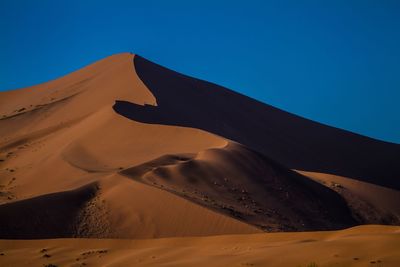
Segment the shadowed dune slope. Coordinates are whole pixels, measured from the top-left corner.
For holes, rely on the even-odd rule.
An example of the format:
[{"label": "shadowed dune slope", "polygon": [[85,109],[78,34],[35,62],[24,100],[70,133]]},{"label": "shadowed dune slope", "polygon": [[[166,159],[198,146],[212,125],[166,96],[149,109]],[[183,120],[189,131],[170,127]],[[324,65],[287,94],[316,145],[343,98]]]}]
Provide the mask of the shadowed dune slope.
[{"label": "shadowed dune slope", "polygon": [[376,140],[346,131],[317,123],[283,111],[234,92],[220,86],[183,75],[153,63],[139,56],[135,56],[134,63],[138,76],[149,89],[157,100],[157,106],[141,106],[125,101],[117,101],[114,108],[118,113],[130,119],[142,122],[193,127],[217,134],[240,143],[262,153],[289,168],[301,170],[340,175],[400,190],[400,145]]},{"label": "shadowed dune slope", "polygon": [[346,200],[347,204],[351,210],[354,218],[361,224],[385,224],[400,225],[400,191],[360,181],[345,177],[328,174],[308,172],[301,171],[300,173],[315,180],[321,184],[330,188],[338,193]]},{"label": "shadowed dune slope", "polygon": [[95,196],[98,188],[96,184],[90,184],[74,190],[48,194],[28,199],[6,204],[0,205],[0,237],[7,239],[26,239],[49,238],[54,238],[69,237],[78,235],[79,224],[81,223],[79,216],[85,204]]}]

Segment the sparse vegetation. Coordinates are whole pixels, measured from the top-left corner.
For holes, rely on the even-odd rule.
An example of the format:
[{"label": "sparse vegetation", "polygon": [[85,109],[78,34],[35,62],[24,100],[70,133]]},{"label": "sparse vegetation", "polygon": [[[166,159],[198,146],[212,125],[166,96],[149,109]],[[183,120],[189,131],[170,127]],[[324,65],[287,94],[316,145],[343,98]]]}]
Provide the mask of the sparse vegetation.
[{"label": "sparse vegetation", "polygon": [[331,186],[335,188],[343,188],[343,186],[341,184],[333,182],[331,182]]},{"label": "sparse vegetation", "polygon": [[103,254],[108,252],[108,250],[104,249],[105,250],[101,250],[89,251],[81,253],[82,256],[88,256],[86,255],[97,254],[95,253],[99,254]]},{"label": "sparse vegetation", "polygon": [[[318,267],[318,266],[315,262],[311,262],[304,267]],[[302,267],[302,265],[298,266],[301,267]]]}]

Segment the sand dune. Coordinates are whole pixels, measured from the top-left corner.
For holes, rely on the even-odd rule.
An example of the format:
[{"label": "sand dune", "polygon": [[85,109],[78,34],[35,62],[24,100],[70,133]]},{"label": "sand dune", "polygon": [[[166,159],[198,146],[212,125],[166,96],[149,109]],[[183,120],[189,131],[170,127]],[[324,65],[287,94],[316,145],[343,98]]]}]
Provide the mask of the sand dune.
[{"label": "sand dune", "polygon": [[[126,53],[109,57],[58,79],[28,88],[0,93],[0,239],[34,239],[79,237],[131,239],[146,238],[155,240],[74,240],[0,241],[0,265],[23,265],[30,261],[40,265],[51,263],[70,266],[81,266],[82,261],[98,265],[117,266],[133,264],[151,265],[162,262],[174,266],[203,266],[212,259],[215,266],[266,265],[271,266],[306,265],[310,260],[325,264],[342,263],[355,266],[379,260],[392,267],[399,254],[390,247],[398,243],[398,229],[384,226],[354,228],[341,232],[319,232],[264,235],[262,231],[309,231],[341,229],[359,224],[400,224],[399,193],[400,146],[376,140],[313,122],[285,112],[213,84],[178,74],[132,54]],[[297,249],[303,252],[280,260],[276,255],[288,254]],[[106,246],[108,252],[88,251]],[[345,249],[359,244],[366,245],[350,251]],[[374,249],[374,256],[366,256],[369,249]],[[52,257],[41,257],[50,252]]]},{"label": "sand dune", "polygon": [[255,227],[245,223],[203,207],[162,190],[136,182],[118,175],[109,177],[109,179],[102,184],[103,191],[99,198],[105,203],[108,213],[108,218],[111,228],[110,237],[127,238],[152,238],[185,236],[200,236],[241,233],[258,233],[262,231]]},{"label": "sand dune", "polygon": [[[398,160],[391,155],[399,146],[370,139],[328,127],[296,117],[220,87],[172,72],[131,54],[120,54],[105,59],[54,81],[25,89],[1,93],[0,147],[1,159],[0,179],[2,192],[0,198],[1,203],[28,202],[38,197],[76,189],[91,183],[102,184],[100,194],[108,217],[102,228],[105,232],[92,231],[80,232],[80,236],[113,237],[161,237],[256,232],[257,228],[269,231],[336,229],[362,223],[397,224],[400,211],[393,205],[374,210],[374,216],[365,216],[372,210],[370,205],[350,203],[355,199],[333,188],[324,186],[294,172],[287,167],[295,155],[299,165],[315,157],[313,171],[332,164],[339,164],[344,172],[358,171],[360,157],[353,156],[345,165],[336,160],[344,141],[360,145],[364,149],[380,148],[370,158],[375,160],[375,156],[388,151],[381,159],[389,159],[382,168],[366,161],[362,168],[365,175],[357,178],[376,184],[388,184],[396,194],[397,179],[390,178],[399,168],[391,168],[391,162]],[[212,213],[217,223],[206,232],[187,225],[193,223],[182,215],[165,215],[160,219],[156,211],[146,212],[143,193],[133,197],[129,196],[129,190],[137,191],[137,187],[168,202],[172,199],[184,208],[191,203],[196,218],[209,217]],[[326,142],[317,148],[325,148],[329,153],[314,150],[303,137],[312,129],[324,141],[326,136],[338,138],[334,151]],[[138,213],[145,213],[154,226],[145,230],[142,226],[149,223],[135,219]],[[168,223],[168,216],[178,216],[182,223],[175,229],[173,220]],[[129,230],[125,224],[117,223],[120,217],[132,218]],[[131,178],[131,183],[119,177],[118,172]],[[382,176],[377,179],[369,175],[379,171]],[[364,200],[370,195],[382,195],[384,191],[372,194],[364,194]],[[105,199],[109,191],[120,193]],[[225,137],[239,140],[242,144],[233,142]],[[298,130],[281,128],[296,126]],[[31,235],[43,239],[43,234]],[[149,186],[139,185],[133,181],[141,182]],[[198,106],[202,98],[205,106]],[[349,153],[355,153],[353,148],[348,148]],[[336,166],[328,171],[334,173]],[[218,223],[225,220],[223,227]],[[156,81],[151,80],[152,76],[157,77]],[[130,183],[135,186],[128,190]],[[161,88],[160,80],[165,82]]]},{"label": "sand dune", "polygon": [[202,151],[195,155],[191,154],[165,155],[147,163],[124,170],[121,173],[138,181],[163,189],[212,209],[261,228],[268,231],[281,231],[331,229],[348,227],[357,223],[352,218],[345,202],[333,191],[312,181],[305,177],[284,168],[261,155],[238,144],[231,142],[222,148],[213,148]]},{"label": "sand dune", "polygon": [[157,100],[157,106],[139,106],[124,100],[115,103],[114,109],[120,114],[133,120],[142,122],[193,127],[214,133],[247,146],[275,160],[290,169],[294,169],[325,173],[335,174],[392,188],[400,189],[400,168],[400,145],[376,140],[308,120],[283,111],[234,92],[226,88],[177,73],[146,60],[137,55],[134,60],[137,74]]},{"label": "sand dune", "polygon": [[[36,197],[44,197],[51,194],[75,189],[89,183],[96,182],[101,184],[101,196],[105,196],[108,217],[103,217],[102,234],[93,229],[99,227],[98,222],[84,231],[68,231],[72,236],[113,237],[154,237],[221,234],[244,232],[259,232],[256,228],[192,204],[185,200],[166,195],[158,190],[145,189],[143,185],[130,186],[120,179],[114,178],[123,184],[113,184],[110,190],[102,185],[104,180],[127,167],[142,163],[164,154],[173,153],[192,153],[211,147],[219,147],[226,144],[226,140],[196,129],[135,123],[116,114],[112,109],[115,99],[127,98],[138,103],[144,103],[154,101],[135,75],[133,69],[133,55],[123,54],[101,61],[74,74],[35,88],[3,93],[2,100],[9,98],[11,103],[15,97],[31,99],[33,103],[40,103],[43,107],[14,114],[0,120],[2,141],[0,145],[2,156],[0,181],[3,186],[0,200],[4,203],[24,203],[29,206]],[[24,229],[19,229],[21,236],[40,238],[51,237],[65,237],[63,233],[50,232],[45,234],[26,225]],[[154,207],[149,211],[143,193],[132,194],[136,191],[148,191],[150,199],[165,199],[160,207]],[[59,97],[47,104],[42,100],[54,95],[53,90],[58,90]],[[4,238],[11,238],[8,225],[0,221],[0,226],[4,226]],[[161,206],[165,207],[166,202],[174,206],[169,213],[161,212]],[[12,222],[25,219],[22,213],[19,218],[13,217]],[[71,88],[70,84],[83,86],[74,86],[73,94],[69,96]],[[9,216],[3,210],[1,205],[0,216]],[[187,211],[188,219],[183,218],[181,211]],[[126,80],[118,89],[119,79]],[[122,217],[126,220],[122,225],[118,220]],[[117,84],[108,84],[115,79]],[[41,203],[37,209],[41,208],[46,203]],[[44,223],[44,217],[37,220]],[[152,226],[146,226],[150,219]],[[39,212],[36,216],[46,216]],[[49,226],[43,223],[44,230]],[[113,195],[110,191],[119,193]],[[174,218],[180,218],[179,223]],[[115,197],[107,198],[110,194]],[[14,213],[19,214],[19,209]]]},{"label": "sand dune", "polygon": [[0,235],[2,238],[15,239],[49,238],[60,237],[70,237],[78,234],[78,228],[80,228],[86,218],[82,218],[80,212],[85,204],[95,197],[98,186],[94,183],[74,190],[55,193],[43,195],[36,197],[6,204],[0,205],[1,222],[0,223]]}]

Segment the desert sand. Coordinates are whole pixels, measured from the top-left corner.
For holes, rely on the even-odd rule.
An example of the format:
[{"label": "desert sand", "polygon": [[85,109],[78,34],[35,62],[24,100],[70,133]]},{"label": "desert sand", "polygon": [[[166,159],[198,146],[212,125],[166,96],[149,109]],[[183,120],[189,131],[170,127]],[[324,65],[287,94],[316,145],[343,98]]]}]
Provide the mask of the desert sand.
[{"label": "desert sand", "polygon": [[[112,266],[136,265],[205,266],[300,266],[315,262],[322,266],[340,266],[374,264],[393,266],[398,262],[399,228],[382,225],[400,225],[399,191],[400,185],[400,145],[380,141],[314,122],[272,107],[219,86],[174,72],[130,53],[111,56],[58,79],[32,87],[0,93],[0,240],[0,266],[25,266],[29,263],[39,266],[52,263],[61,266],[81,266],[83,261],[89,265]],[[363,224],[380,224],[375,226],[364,226],[336,232],[321,230],[339,230]],[[43,259],[43,253],[52,256]]]},{"label": "desert sand", "polygon": [[59,266],[182,266],[294,266],[396,266],[400,265],[400,227],[386,226],[362,226],[340,231],[309,232],[295,233],[277,233],[217,236],[134,240],[108,239],[60,239],[15,241],[5,240],[0,241],[0,251],[2,266],[45,266],[50,263]]}]

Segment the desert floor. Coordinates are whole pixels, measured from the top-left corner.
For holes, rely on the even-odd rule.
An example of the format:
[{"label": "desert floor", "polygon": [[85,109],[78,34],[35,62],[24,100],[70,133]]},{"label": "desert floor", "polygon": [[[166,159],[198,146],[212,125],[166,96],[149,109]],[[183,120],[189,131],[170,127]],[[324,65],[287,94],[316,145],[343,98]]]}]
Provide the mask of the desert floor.
[{"label": "desert floor", "polygon": [[293,233],[275,233],[197,237],[128,240],[116,239],[60,239],[38,240],[0,240],[0,266],[7,266],[272,266],[391,266],[400,266],[400,226],[370,226],[361,226],[339,231],[309,232]]}]

